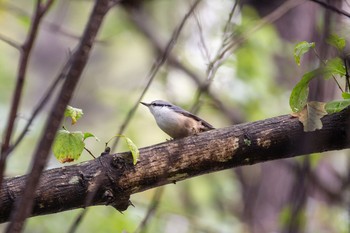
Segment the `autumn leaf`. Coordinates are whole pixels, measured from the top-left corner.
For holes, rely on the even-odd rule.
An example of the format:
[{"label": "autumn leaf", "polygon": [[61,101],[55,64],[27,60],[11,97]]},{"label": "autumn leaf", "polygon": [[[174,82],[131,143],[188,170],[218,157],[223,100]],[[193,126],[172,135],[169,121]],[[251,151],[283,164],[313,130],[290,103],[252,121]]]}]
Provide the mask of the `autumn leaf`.
[{"label": "autumn leaf", "polygon": [[293,116],[298,117],[299,121],[303,124],[304,128],[304,132],[310,132],[314,131],[318,129],[322,129],[323,125],[321,119],[323,116],[327,115],[327,113],[325,109],[325,104],[327,103],[320,102],[316,102],[312,101],[314,102],[308,102],[302,111],[295,113],[292,114]]},{"label": "autumn leaf", "polygon": [[83,112],[82,109],[76,108],[73,107],[68,105],[66,109],[64,114],[66,118],[67,117],[71,117],[72,120],[71,123],[73,126],[77,121],[79,119],[83,116]]}]

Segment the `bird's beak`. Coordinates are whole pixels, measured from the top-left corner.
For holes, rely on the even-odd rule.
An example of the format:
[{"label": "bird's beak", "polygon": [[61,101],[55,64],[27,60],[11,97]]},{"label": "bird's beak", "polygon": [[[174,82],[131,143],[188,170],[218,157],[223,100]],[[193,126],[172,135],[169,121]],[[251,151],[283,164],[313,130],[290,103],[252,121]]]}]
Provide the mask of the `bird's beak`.
[{"label": "bird's beak", "polygon": [[151,105],[149,103],[141,102],[140,103],[148,107]]}]

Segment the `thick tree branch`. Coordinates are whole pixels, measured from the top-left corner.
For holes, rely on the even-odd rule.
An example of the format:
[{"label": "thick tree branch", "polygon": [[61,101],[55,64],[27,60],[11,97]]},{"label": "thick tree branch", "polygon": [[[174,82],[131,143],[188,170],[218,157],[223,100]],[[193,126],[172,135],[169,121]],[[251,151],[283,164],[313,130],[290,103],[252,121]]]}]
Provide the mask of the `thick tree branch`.
[{"label": "thick tree branch", "polygon": [[[129,196],[134,193],[197,176],[234,167],[253,164],[266,161],[292,157],[311,153],[350,148],[349,120],[350,109],[339,113],[322,117],[323,128],[314,132],[305,133],[301,124],[296,118],[286,115],[255,122],[242,124],[210,131],[194,136],[167,142],[144,148],[140,150],[140,161],[134,166],[132,165],[129,152],[114,154],[105,153],[96,159],[76,165],[48,170],[43,173],[38,187],[31,216],[54,213],[72,209],[85,207],[86,199],[91,191],[96,193],[89,205],[111,205],[121,211],[126,209],[129,204]],[[3,184],[0,199],[0,222],[9,221],[9,216],[15,201],[19,198],[28,176],[21,176],[6,179]]]}]

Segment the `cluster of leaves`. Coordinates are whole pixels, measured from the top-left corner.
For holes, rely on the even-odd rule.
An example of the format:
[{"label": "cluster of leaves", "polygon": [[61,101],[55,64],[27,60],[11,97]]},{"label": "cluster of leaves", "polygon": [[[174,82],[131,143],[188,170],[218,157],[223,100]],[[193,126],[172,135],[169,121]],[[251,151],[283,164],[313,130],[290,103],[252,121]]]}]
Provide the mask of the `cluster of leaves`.
[{"label": "cluster of leaves", "polygon": [[[55,140],[53,146],[53,151],[54,155],[61,163],[72,162],[78,160],[82,153],[84,149],[86,150],[95,158],[85,147],[85,139],[92,137],[99,141],[99,140],[96,136],[89,132],[84,133],[80,131],[76,131],[72,132],[68,131],[64,126],[63,128],[57,132]],[[69,106],[66,107],[65,113],[65,117],[71,117],[71,124],[74,125],[83,115],[83,110]],[[139,151],[136,145],[132,141],[131,139],[123,135],[119,135],[115,136],[124,138],[127,145],[131,152],[133,159],[133,164],[135,165],[139,157]],[[107,148],[108,141],[106,145]]]},{"label": "cluster of leaves", "polygon": [[[331,35],[327,42],[338,50],[339,56],[326,61],[322,61],[322,66],[304,74],[302,78],[293,89],[289,99],[290,106],[293,112],[292,116],[298,117],[301,123],[303,123],[305,132],[313,131],[322,128],[322,123],[321,118],[326,115],[342,111],[342,110],[350,105],[350,97],[349,86],[345,86],[345,91],[343,91],[338,82],[337,79],[342,78],[346,79],[346,85],[349,85],[349,76],[347,71],[346,60],[341,58],[339,55],[344,54],[344,50],[346,45],[345,39],[336,35]],[[308,102],[309,86],[310,81],[316,77],[319,77],[322,76],[326,79],[333,78],[333,80],[337,82],[338,86],[341,90],[343,99],[327,102],[328,103],[314,101]],[[317,55],[314,42],[309,43],[309,42],[304,41],[296,44],[294,51],[294,57],[297,64],[300,65],[300,60],[303,55],[311,50]]]}]

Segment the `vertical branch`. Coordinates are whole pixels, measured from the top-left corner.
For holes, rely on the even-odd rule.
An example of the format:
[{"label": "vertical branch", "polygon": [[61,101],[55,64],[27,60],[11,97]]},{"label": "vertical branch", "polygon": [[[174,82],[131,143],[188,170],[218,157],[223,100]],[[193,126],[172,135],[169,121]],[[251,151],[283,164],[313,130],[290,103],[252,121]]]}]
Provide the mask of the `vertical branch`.
[{"label": "vertical branch", "polygon": [[0,154],[0,184],[2,183],[6,160],[8,153],[6,153],[9,148],[11,139],[19,106],[23,90],[23,87],[26,75],[27,66],[36,37],[37,37],[40,24],[43,17],[48,11],[52,5],[53,0],[48,0],[46,4],[42,4],[42,0],[37,0],[36,6],[33,19],[26,39],[22,46],[20,46],[20,57],[17,77],[16,86],[15,88],[10,111],[3,140],[1,145]]},{"label": "vertical branch", "polygon": [[24,138],[29,129],[33,122],[40,112],[50,99],[61,80],[65,78],[68,69],[71,63],[71,58],[69,58],[66,63],[63,67],[61,72],[56,78],[51,85],[46,91],[46,92],[41,99],[35,108],[23,129],[16,140],[12,143],[5,153],[5,157],[13,151],[19,144]]},{"label": "vertical branch", "polygon": [[349,70],[349,61],[347,56],[346,55],[343,59],[343,61],[345,68],[346,73],[345,78],[346,83],[345,86],[345,92],[349,92],[350,88],[350,83],[349,79],[350,81]]},{"label": "vertical branch", "polygon": [[38,185],[41,174],[45,166],[55,134],[58,129],[64,114],[64,111],[72,96],[78,81],[87,62],[95,38],[104,18],[110,7],[109,0],[100,0],[95,2],[95,4],[84,32],[81,40],[75,52],[72,56],[71,66],[67,72],[65,81],[48,117],[41,140],[36,149],[32,163],[32,169],[26,181],[26,185],[20,198],[16,202],[15,207],[11,214],[11,221],[6,230],[7,233],[21,232],[25,219],[31,214],[36,189]]},{"label": "vertical branch", "polygon": [[50,0],[43,6],[41,0],[38,0],[36,6],[34,14],[34,18],[31,24],[26,40],[20,48],[20,57],[15,92],[13,96],[12,103],[7,125],[6,131],[2,145],[1,151],[3,152],[7,150],[9,146],[10,142],[11,136],[13,132],[14,125],[18,109],[21,98],[28,63],[35,40],[38,34],[38,31],[41,20],[52,4],[54,0]]}]

